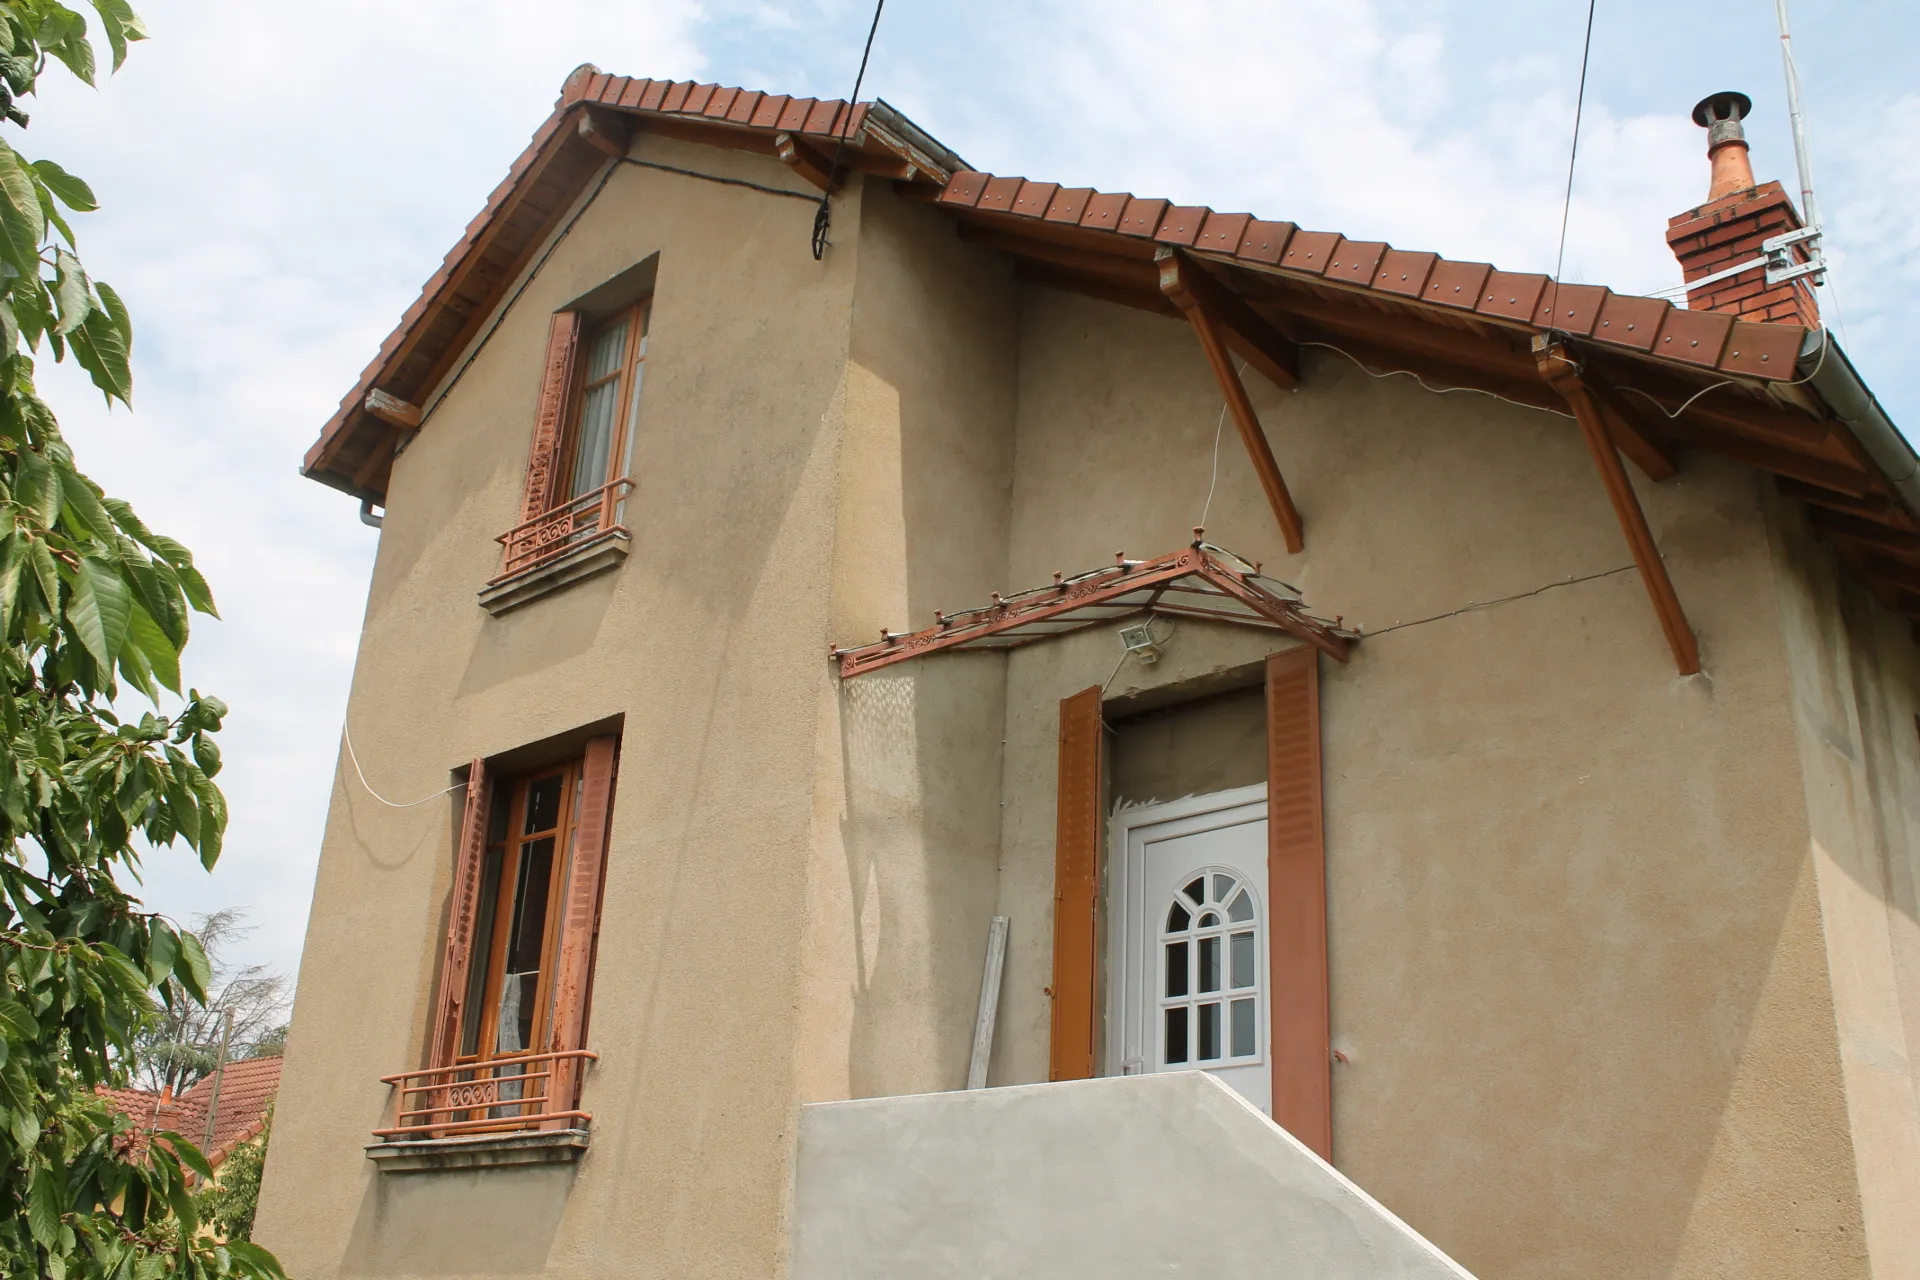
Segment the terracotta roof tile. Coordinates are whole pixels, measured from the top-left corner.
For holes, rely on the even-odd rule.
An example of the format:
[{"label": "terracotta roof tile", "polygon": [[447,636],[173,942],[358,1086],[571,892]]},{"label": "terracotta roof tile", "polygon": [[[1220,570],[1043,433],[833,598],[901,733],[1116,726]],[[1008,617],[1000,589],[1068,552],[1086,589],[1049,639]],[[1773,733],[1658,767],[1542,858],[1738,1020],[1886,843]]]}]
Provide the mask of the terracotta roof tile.
[{"label": "terracotta roof tile", "polygon": [[1296,229],[1293,223],[1256,220],[1250,222],[1243,235],[1237,256],[1247,260],[1277,265]]},{"label": "terracotta roof tile", "polygon": [[1088,202],[1094,193],[1092,188],[1062,188],[1054,195],[1044,216],[1047,221],[1053,222],[1078,223],[1085,211]]},{"label": "terracotta roof tile", "polygon": [[1131,196],[1124,194],[1096,192],[1089,197],[1079,224],[1084,227],[1105,230],[1117,230]]},{"label": "terracotta roof tile", "polygon": [[[222,1075],[213,1141],[205,1153],[217,1165],[237,1143],[258,1133],[279,1086],[282,1058],[275,1057],[229,1061]],[[148,1134],[157,1130],[174,1130],[196,1144],[202,1143],[215,1080],[211,1076],[201,1079],[183,1093],[163,1102],[160,1094],[136,1089],[100,1089],[96,1093],[133,1120],[137,1133],[133,1150],[144,1151]]]},{"label": "terracotta roof tile", "polygon": [[1297,231],[1290,239],[1278,265],[1293,270],[1318,275],[1323,273],[1342,237],[1338,233]]},{"label": "terracotta roof tile", "polygon": [[1372,285],[1375,268],[1388,248],[1384,242],[1365,242],[1342,239],[1333,249],[1324,274],[1329,278],[1360,285]]},{"label": "terracotta roof tile", "polygon": [[1054,193],[1058,190],[1058,184],[1041,182],[1025,182],[1021,188],[1015,200],[1012,211],[1023,216],[1036,217],[1044,216],[1051,204]]},{"label": "terracotta roof tile", "polygon": [[1718,312],[1699,312],[1673,308],[1668,312],[1653,351],[1662,357],[1713,368],[1718,366],[1731,330],[1733,316]]},{"label": "terracotta roof tile", "polygon": [[1477,306],[1480,296],[1480,289],[1491,269],[1489,264],[1464,262],[1442,259],[1435,263],[1429,275],[1423,301],[1469,310]]},{"label": "terracotta roof tile", "polygon": [[1229,254],[1237,254],[1245,231],[1252,220],[1251,215],[1243,213],[1221,213],[1209,211],[1195,247],[1200,249]]},{"label": "terracotta roof tile", "polygon": [[1429,275],[1438,258],[1437,254],[1388,249],[1383,255],[1374,277],[1374,287],[1382,291],[1409,297],[1422,297]]},{"label": "terracotta roof tile", "polygon": [[1592,336],[1598,340],[1650,352],[1656,340],[1659,328],[1669,304],[1655,299],[1610,293],[1599,309],[1598,322]]}]

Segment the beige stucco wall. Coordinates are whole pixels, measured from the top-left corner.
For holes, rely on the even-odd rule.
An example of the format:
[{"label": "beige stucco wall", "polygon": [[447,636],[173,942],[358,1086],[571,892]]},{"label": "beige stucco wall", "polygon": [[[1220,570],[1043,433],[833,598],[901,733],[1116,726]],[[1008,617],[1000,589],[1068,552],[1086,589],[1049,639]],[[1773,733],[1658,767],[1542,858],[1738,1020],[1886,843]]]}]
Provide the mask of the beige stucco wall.
[{"label": "beige stucco wall", "polygon": [[[959,655],[949,662],[904,664],[821,689],[802,1028],[796,1064],[802,1099],[825,1100],[958,1088],[965,1082],[988,930],[997,892],[1004,660],[996,655]],[[1008,266],[987,251],[960,241],[944,219],[877,186],[867,196],[853,313],[832,573],[831,636],[849,646],[932,623],[935,609],[971,606],[1003,587],[1013,456],[1016,300]]]},{"label": "beige stucco wall", "polygon": [[1857,1157],[1867,1243],[1876,1276],[1920,1275],[1920,1230],[1915,1229],[1920,1202],[1920,872],[1920,663],[1910,623],[1877,606],[1857,582],[1839,572],[1831,552],[1811,540],[1801,514],[1777,498],[1769,506],[1784,630],[1793,660],[1793,703],[1810,825],[1810,841],[1845,1084],[1848,1117]]},{"label": "beige stucco wall", "polygon": [[[417,1065],[451,862],[453,802],[388,811],[350,782],[335,781],[258,1234],[299,1277],[512,1274],[667,1276],[766,1274],[784,1247],[800,962],[806,919],[815,740],[823,690],[850,305],[860,250],[858,191],[836,206],[834,251],[820,264],[808,254],[809,204],[636,167],[619,169],[395,468],[349,709],[356,748],[372,782],[390,797],[432,793],[459,764],[622,712],[623,759],[610,838],[591,1034],[600,1056],[583,1092],[598,1142],[578,1168],[377,1176],[361,1151],[388,1101],[375,1076]],[[657,250],[661,254],[629,517],[635,551],[623,568],[496,619],[480,610],[473,593],[497,569],[495,535],[515,523],[550,311]],[[638,155],[773,185],[796,185],[778,162],[644,137]]]},{"label": "beige stucco wall", "polygon": [[[1000,655],[939,655],[841,684],[828,672],[827,643],[858,643],[1067,571],[1183,546],[1207,501],[1214,439],[1221,445],[1207,535],[1303,587],[1311,606],[1369,630],[1348,667],[1322,662],[1336,1078],[1335,1158],[1343,1171],[1481,1277],[1866,1275],[1860,1191],[1852,1171],[1864,1074],[1835,1043],[1854,1006],[1828,992],[1833,902],[1802,786],[1807,737],[1756,476],[1702,459],[1642,495],[1706,654],[1706,676],[1678,681],[1617,526],[1571,422],[1477,396],[1432,394],[1310,350],[1298,395],[1249,380],[1308,526],[1306,554],[1287,557],[1190,332],[1171,320],[1014,283],[1004,262],[879,183],[841,199],[825,264],[806,253],[807,204],[654,171],[620,169],[396,467],[349,712],[361,761],[386,795],[427,795],[464,763],[616,714],[625,719],[592,1018],[594,1145],[578,1167],[376,1177],[360,1149],[387,1103],[375,1076],[417,1065],[441,931],[458,798],[395,812],[336,780],[259,1231],[299,1275],[779,1275],[784,1267],[797,1110],[802,1102],[955,1088],[963,1079],[989,917],[1013,922],[992,1082],[1045,1080],[1057,699],[1106,680],[1115,699],[1247,666],[1281,643],[1267,633],[1185,621],[1153,668],[1127,663],[1106,629]],[[518,503],[549,312],[656,250],[661,258],[629,520],[635,553],[621,569],[494,620],[474,604]],[[793,188],[774,161],[643,137],[642,156]],[[1891,927],[1883,988],[1911,991],[1912,938]]]},{"label": "beige stucco wall", "polygon": [[[1226,433],[1207,535],[1303,587],[1310,606],[1370,630],[1348,667],[1322,661],[1333,1022],[1336,1164],[1480,1276],[1863,1274],[1861,1222],[1812,874],[1788,681],[1756,476],[1699,458],[1673,483],[1641,486],[1649,517],[1703,645],[1706,677],[1679,681],[1580,436],[1570,421],[1472,395],[1434,396],[1401,379],[1373,380],[1331,352],[1307,352],[1305,391],[1286,396],[1250,377],[1279,461],[1306,517],[1306,553],[1286,557],[1232,431]],[[1175,322],[1036,289],[1024,320],[1011,575],[1016,583],[1180,545],[1205,502],[1219,398],[1190,334]],[[1051,907],[1056,699],[1109,678],[1121,648],[1108,631],[1018,651],[1010,658],[1001,909],[1015,920],[993,1081],[1045,1080],[1050,962],[1046,930],[1019,927]],[[1241,666],[1277,645],[1224,627],[1183,622],[1156,666],[1123,665],[1108,696]]]}]

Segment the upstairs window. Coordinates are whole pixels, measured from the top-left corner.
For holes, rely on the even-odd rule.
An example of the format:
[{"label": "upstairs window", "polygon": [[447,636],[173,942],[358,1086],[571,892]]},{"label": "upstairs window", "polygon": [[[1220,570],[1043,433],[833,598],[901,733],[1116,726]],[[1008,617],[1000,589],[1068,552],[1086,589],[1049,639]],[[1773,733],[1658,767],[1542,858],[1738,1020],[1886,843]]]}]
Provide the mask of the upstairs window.
[{"label": "upstairs window", "polygon": [[649,303],[644,301],[587,329],[577,404],[566,442],[568,484],[561,501],[574,501],[628,475],[635,418],[638,412],[646,349]]},{"label": "upstairs window", "polygon": [[[482,593],[482,603],[495,612],[531,598],[514,580],[560,574],[563,582],[618,563],[631,535],[624,526],[625,500],[632,489],[632,455],[647,349],[651,294],[634,289],[628,274],[553,315],[518,524],[497,539],[504,545],[501,569]],[[619,298],[609,302],[605,289],[616,288]]]}]

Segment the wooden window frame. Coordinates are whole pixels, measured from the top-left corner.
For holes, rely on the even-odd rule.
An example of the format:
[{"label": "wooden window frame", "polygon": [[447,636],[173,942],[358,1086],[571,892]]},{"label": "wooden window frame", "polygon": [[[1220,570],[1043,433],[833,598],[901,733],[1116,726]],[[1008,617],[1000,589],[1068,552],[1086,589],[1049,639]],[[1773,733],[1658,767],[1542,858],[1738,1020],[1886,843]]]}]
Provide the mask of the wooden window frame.
[{"label": "wooden window frame", "polygon": [[[374,1133],[380,1139],[435,1138],[516,1130],[582,1128],[592,1117],[577,1109],[585,1063],[597,1056],[586,1048],[610,827],[617,780],[619,737],[599,732],[585,739],[581,754],[502,777],[481,758],[471,764],[454,860],[453,881],[435,996],[420,1069],[381,1078],[397,1093],[393,1124]],[[542,937],[542,964],[529,1044],[516,1051],[497,1050],[498,1011],[515,896],[513,886],[523,846],[546,835],[524,833],[526,794],[539,780],[557,775],[564,778]],[[475,954],[487,854],[501,848],[501,891],[491,908],[494,922],[483,957]],[[508,806],[503,838],[494,842],[490,820],[497,792]],[[474,1053],[462,1053],[467,1027],[475,1027]],[[482,975],[476,1000],[468,997],[476,965]]]},{"label": "wooden window frame", "polygon": [[[567,913],[566,891],[575,850],[578,802],[583,783],[584,757],[576,758],[502,779],[495,786],[509,792],[507,821],[502,841],[484,846],[481,875],[485,876],[485,860],[498,848],[501,852],[500,887],[494,907],[485,972],[476,1009],[470,1000],[454,1030],[454,1065],[464,1065],[553,1050],[555,1038],[552,1014],[558,977],[562,922]],[[519,868],[527,846],[550,835],[556,841],[548,877],[546,917],[542,927],[541,968],[532,1020],[533,1041],[515,1051],[498,1051],[498,1016],[507,956],[512,944],[511,930]],[[562,779],[557,826],[531,835],[523,831],[528,793],[533,785],[552,776]],[[462,1052],[466,1032],[478,1013],[474,1053]],[[469,973],[476,957],[468,957]]]},{"label": "wooden window frame", "polygon": [[[564,428],[560,432],[554,477],[546,510],[556,509],[610,484],[628,479],[627,455],[637,380],[643,384],[647,331],[653,297],[648,294],[625,308],[579,326]],[[571,486],[588,392],[618,377],[622,382],[614,410],[612,435],[609,441],[607,467],[598,484],[576,493],[566,492]],[[589,383],[586,356],[599,336],[624,321],[628,326],[626,342],[616,371]]]}]

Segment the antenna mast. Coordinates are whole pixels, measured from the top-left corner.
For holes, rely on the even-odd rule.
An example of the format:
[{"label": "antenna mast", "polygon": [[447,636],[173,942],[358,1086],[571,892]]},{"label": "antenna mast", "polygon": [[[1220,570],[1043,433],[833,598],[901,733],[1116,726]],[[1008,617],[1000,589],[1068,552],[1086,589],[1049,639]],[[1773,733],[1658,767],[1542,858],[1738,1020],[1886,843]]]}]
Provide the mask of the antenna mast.
[{"label": "antenna mast", "polygon": [[[1788,0],[1775,0],[1794,148],[1801,193],[1802,228],[1763,241],[1762,247],[1767,259],[1766,281],[1773,284],[1806,277],[1809,285],[1823,284],[1826,266],[1821,248],[1822,230],[1814,198],[1810,159],[1807,146],[1797,73],[1792,51],[1788,14]],[[1796,244],[1804,257],[1796,261],[1791,250]]]},{"label": "antenna mast", "polygon": [[1814,197],[1810,158],[1807,147],[1798,78],[1792,51],[1788,12],[1788,0],[1775,0],[1794,148],[1801,195],[1801,210],[1807,227],[1817,229],[1820,224]]}]

